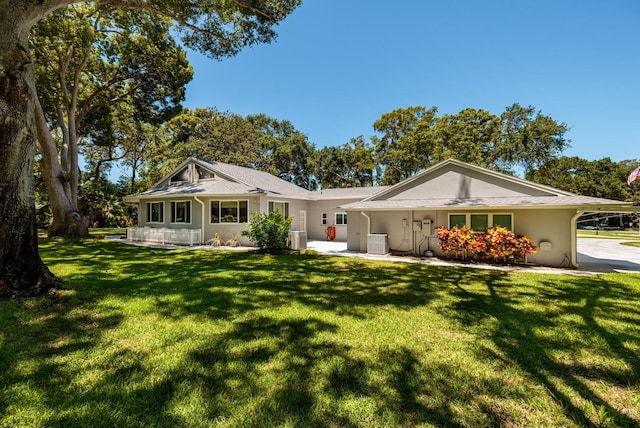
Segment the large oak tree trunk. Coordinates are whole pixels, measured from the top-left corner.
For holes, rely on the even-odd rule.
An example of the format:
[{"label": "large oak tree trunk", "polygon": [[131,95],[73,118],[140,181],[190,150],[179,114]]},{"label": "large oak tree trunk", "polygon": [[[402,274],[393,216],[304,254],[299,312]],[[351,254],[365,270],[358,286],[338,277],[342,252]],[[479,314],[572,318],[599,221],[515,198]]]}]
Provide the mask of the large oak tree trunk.
[{"label": "large oak tree trunk", "polygon": [[49,130],[41,105],[36,96],[35,103],[35,114],[43,166],[43,177],[46,185],[49,198],[49,202],[53,216],[48,228],[48,236],[60,236],[72,238],[88,237],[89,221],[87,217],[78,212],[77,199],[74,195],[74,180],[75,182],[75,191],[77,196],[77,188],[78,174],[74,175],[64,171],[58,159],[57,146]]},{"label": "large oak tree trunk", "polygon": [[35,220],[35,210],[33,164],[36,142],[36,131],[34,117],[34,75],[28,48],[28,32],[32,23],[28,21],[29,17],[20,18],[20,12],[12,7],[20,8],[19,3],[0,2],[0,39],[0,298],[37,295],[43,293],[59,282],[41,261],[38,251],[37,232]]}]

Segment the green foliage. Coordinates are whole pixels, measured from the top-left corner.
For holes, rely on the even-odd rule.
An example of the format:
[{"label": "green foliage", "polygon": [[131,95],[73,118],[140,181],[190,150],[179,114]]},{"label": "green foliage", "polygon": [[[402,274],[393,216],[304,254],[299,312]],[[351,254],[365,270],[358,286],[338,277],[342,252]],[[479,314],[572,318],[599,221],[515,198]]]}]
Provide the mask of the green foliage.
[{"label": "green foliage", "polygon": [[631,171],[640,164],[638,160],[628,160],[615,163],[609,158],[591,161],[577,157],[561,157],[550,160],[536,169],[530,171],[526,176],[529,180],[574,193],[587,196],[640,203],[640,186],[634,183],[631,187],[627,185],[626,180]]},{"label": "green foliage", "polygon": [[[98,4],[78,4],[54,11],[35,26],[31,36],[31,42],[35,57],[38,94],[47,117],[52,126],[58,126],[63,120],[67,127],[59,127],[62,133],[68,128],[101,146],[112,145],[123,131],[122,123],[124,118],[129,121],[160,122],[176,114],[185,95],[185,85],[191,80],[193,71],[186,58],[186,53],[170,35],[171,21],[153,12],[141,10],[136,12],[108,9]],[[76,130],[69,115],[74,115]],[[77,98],[71,98],[77,91]]]},{"label": "green foliage", "polygon": [[253,166],[257,169],[271,173],[286,181],[288,181],[306,189],[312,190],[318,187],[313,175],[314,165],[315,146],[309,142],[308,137],[293,126],[289,121],[273,119],[263,114],[246,116],[246,121],[260,130],[260,136],[257,146],[259,153],[258,159]]},{"label": "green foliage", "polygon": [[481,109],[466,108],[456,114],[449,114],[436,117],[437,107],[426,108],[422,106],[401,108],[382,115],[373,126],[378,135],[372,137],[375,158],[384,172],[382,184],[394,184],[413,175],[419,171],[451,157],[494,170],[512,173],[515,168],[521,167],[527,171],[556,157],[569,145],[564,138],[567,126],[535,111],[533,107],[524,108],[514,103],[499,117]]},{"label": "green foliage", "polygon": [[124,204],[123,197],[126,193],[126,189],[110,182],[104,179],[99,179],[98,181],[88,180],[82,183],[79,192],[79,209],[88,217],[91,227],[110,228],[115,228],[129,226],[135,223],[134,218],[137,214],[130,205]]},{"label": "green foliage", "polygon": [[284,218],[280,212],[276,211],[268,214],[258,212],[252,213],[251,220],[248,224],[248,230],[242,231],[242,235],[250,239],[262,250],[271,254],[277,253],[287,248],[288,233],[292,223],[293,217]]},{"label": "green foliage", "polygon": [[435,123],[436,107],[428,109],[422,106],[397,109],[382,115],[380,119],[374,122],[373,128],[379,134],[371,138],[374,149],[375,158],[384,171],[382,184],[394,184],[413,175],[420,170],[431,165],[431,155],[434,145],[433,127]]},{"label": "green foliage", "polygon": [[460,228],[455,226],[450,230],[442,226],[438,228],[438,237],[440,241],[441,251],[445,254],[453,253],[465,260],[469,255],[476,260],[488,260],[494,262],[515,262],[524,260],[527,254],[534,254],[537,250],[530,238],[523,235],[517,235],[503,227],[499,226],[488,228],[485,233],[475,233],[466,226]]},{"label": "green foliage", "polygon": [[267,172],[307,189],[315,189],[317,184],[313,176],[315,148],[308,140],[307,136],[298,130],[288,121],[274,119],[262,114],[244,117],[230,112],[220,112],[212,108],[199,108],[194,110],[184,109],[182,113],[170,121],[166,127],[167,140],[171,143],[171,149],[157,155],[161,163],[175,165],[190,156],[252,168]]},{"label": "green foliage", "polygon": [[346,187],[362,187],[374,185],[376,179],[378,175],[378,169],[375,163],[373,155],[373,147],[361,135],[340,146],[330,146],[324,147],[316,153],[315,172],[316,177],[322,189]]},{"label": "green foliage", "polygon": [[549,116],[536,112],[533,106],[523,107],[516,103],[507,108],[501,116],[502,123],[500,144],[496,147],[495,156],[496,162],[504,168],[510,170],[515,166],[520,166],[529,171],[542,165],[559,156],[569,145],[569,141],[564,139],[564,135],[569,129],[566,123],[559,123]]}]

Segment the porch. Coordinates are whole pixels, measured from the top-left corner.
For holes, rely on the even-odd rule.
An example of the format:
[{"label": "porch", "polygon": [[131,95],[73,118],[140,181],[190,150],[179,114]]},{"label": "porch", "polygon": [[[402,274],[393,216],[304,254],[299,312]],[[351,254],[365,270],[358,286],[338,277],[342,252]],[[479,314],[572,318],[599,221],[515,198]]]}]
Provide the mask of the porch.
[{"label": "porch", "polygon": [[186,245],[190,246],[202,244],[201,229],[176,229],[162,228],[140,227],[130,227],[126,229],[126,239],[132,241],[139,241],[165,244],[182,245]]}]

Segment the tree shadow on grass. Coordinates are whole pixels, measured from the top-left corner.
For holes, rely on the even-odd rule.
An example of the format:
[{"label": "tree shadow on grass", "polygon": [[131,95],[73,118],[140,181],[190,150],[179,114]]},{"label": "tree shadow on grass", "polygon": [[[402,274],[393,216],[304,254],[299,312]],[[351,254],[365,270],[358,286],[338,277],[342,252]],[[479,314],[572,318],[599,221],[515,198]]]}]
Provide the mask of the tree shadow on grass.
[{"label": "tree shadow on grass", "polygon": [[[606,397],[592,389],[594,383],[612,385],[623,390],[640,382],[640,359],[634,350],[640,348],[640,339],[637,328],[640,318],[633,306],[624,303],[634,293],[621,283],[595,276],[566,279],[561,283],[550,280],[540,282],[539,286],[524,295],[520,287],[513,287],[512,278],[486,282],[486,291],[478,292],[459,285],[455,293],[459,300],[446,315],[457,318],[471,329],[488,319],[497,320],[498,324],[490,335],[490,340],[499,348],[499,353],[485,347],[479,348],[478,355],[482,360],[503,360],[505,364],[515,364],[546,389],[568,418],[580,426],[594,426],[605,424],[620,426],[638,426],[640,420],[623,411]],[[599,356],[608,358],[616,366],[598,366],[598,360],[587,363],[581,359],[581,353],[593,347],[598,347]],[[599,409],[599,421],[585,411],[585,401]],[[566,337],[564,329],[580,332],[578,336]],[[614,320],[619,326],[606,328],[604,322]],[[530,304],[522,305],[528,298]],[[535,304],[531,304],[530,299],[535,299]]]},{"label": "tree shadow on grass", "polygon": [[[638,422],[592,391],[583,376],[626,387],[624,380],[638,382],[638,358],[625,343],[639,340],[635,333],[612,332],[602,324],[603,317],[619,318],[629,325],[639,317],[618,303],[624,290],[612,281],[581,278],[563,285],[544,280],[537,289],[510,289],[514,277],[503,272],[371,262],[311,255],[272,257],[246,253],[167,251],[83,241],[48,249],[53,270],[66,268],[64,277],[76,293],[59,308],[42,311],[43,321],[34,324],[18,312],[2,320],[0,349],[3,367],[2,384],[14,386],[27,385],[37,390],[50,413],[47,426],[166,426],[226,424],[232,426],[363,426],[369,423],[391,426],[430,424],[449,426],[490,426],[516,424],[513,413],[496,407],[496,400],[519,402],[527,399],[520,390],[506,388],[501,377],[481,377],[447,360],[429,360],[407,344],[375,350],[365,358],[340,341],[336,316],[366,321],[379,306],[405,310],[433,305],[471,331],[489,319],[498,326],[487,335],[497,349],[477,346],[477,358],[482,361],[504,360],[505,365],[516,365],[547,390],[569,419],[580,425],[595,424],[575,401],[576,395],[600,407],[619,425],[632,425]],[[138,299],[151,303],[138,309],[142,315],[146,313],[176,321],[189,317],[218,323],[219,331],[203,331],[196,337],[168,337],[157,349],[168,353],[172,341],[192,341],[189,352],[168,372],[153,373],[149,349],[108,344],[109,353],[87,367],[70,367],[63,358],[73,352],[99,353],[107,334],[128,317],[118,302]],[[632,369],[595,368],[556,359],[552,352],[578,350],[585,344],[536,336],[539,331],[557,328],[564,313],[574,314]],[[565,307],[549,303],[547,311],[530,310],[519,303],[530,298],[564,301]],[[313,309],[316,315],[285,316],[278,310],[295,304]],[[10,408],[13,388],[0,395],[0,414]],[[18,342],[21,334],[35,336],[38,341]],[[18,332],[10,332],[11,321],[24,324]],[[30,363],[36,369],[24,371]],[[89,376],[85,384],[78,379]]]},{"label": "tree shadow on grass", "polygon": [[[427,304],[448,287],[459,282],[467,283],[505,276],[505,272],[414,265],[410,267],[400,263],[385,263],[373,267],[369,261],[317,255],[292,255],[270,256],[257,254],[253,252],[173,251],[124,246],[113,243],[88,243],[78,248],[71,245],[55,251],[59,260],[71,261],[83,254],[88,254],[82,262],[83,269],[65,276],[68,286],[88,288],[95,291],[97,299],[108,295],[156,298],[153,310],[167,317],[180,317],[190,314],[206,315],[215,319],[226,319],[253,309],[286,306],[296,303],[341,315],[365,318],[370,314],[369,307],[388,306],[407,309]],[[179,297],[179,302],[172,300],[170,296]]]},{"label": "tree shadow on grass", "polygon": [[[449,364],[436,361],[426,362],[413,350],[404,347],[383,349],[368,359],[353,356],[350,347],[327,337],[325,333],[335,333],[339,326],[313,318],[301,319],[278,319],[262,316],[234,324],[234,328],[192,353],[189,358],[198,365],[197,377],[189,376],[175,379],[174,383],[196,387],[204,392],[209,419],[226,421],[233,426],[253,427],[290,425],[295,426],[335,426],[352,427],[369,425],[364,421],[383,426],[413,426],[421,424],[433,424],[441,426],[489,426],[507,422],[502,414],[482,407],[482,395],[502,396],[505,391],[499,380],[486,379],[480,384],[470,375]],[[476,407],[476,413],[461,415],[458,409],[470,407]],[[355,414],[350,409],[358,403],[365,409]],[[522,400],[518,392],[509,392],[509,399]],[[465,394],[460,395],[460,385],[466,385]]]}]

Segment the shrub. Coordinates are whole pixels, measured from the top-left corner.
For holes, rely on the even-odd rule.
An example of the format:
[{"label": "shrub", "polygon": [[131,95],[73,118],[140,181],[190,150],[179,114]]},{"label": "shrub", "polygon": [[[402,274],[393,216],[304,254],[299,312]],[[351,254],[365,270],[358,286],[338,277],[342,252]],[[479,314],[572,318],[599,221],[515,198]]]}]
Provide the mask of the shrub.
[{"label": "shrub", "polygon": [[441,251],[445,254],[453,253],[464,260],[469,255],[475,259],[488,260],[495,262],[512,262],[524,259],[527,254],[534,254],[537,250],[530,238],[523,235],[517,235],[503,227],[499,226],[488,228],[485,233],[474,233],[466,226],[459,228],[454,226],[451,230],[439,226],[438,235],[441,245]]},{"label": "shrub", "polygon": [[250,239],[262,250],[268,253],[277,253],[287,248],[288,233],[292,223],[292,217],[284,218],[280,212],[274,212],[268,215],[261,213],[253,213],[250,221],[248,224],[248,230],[242,231],[242,235]]}]

